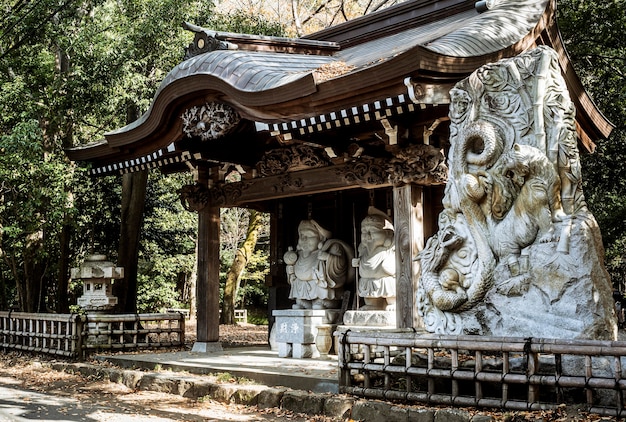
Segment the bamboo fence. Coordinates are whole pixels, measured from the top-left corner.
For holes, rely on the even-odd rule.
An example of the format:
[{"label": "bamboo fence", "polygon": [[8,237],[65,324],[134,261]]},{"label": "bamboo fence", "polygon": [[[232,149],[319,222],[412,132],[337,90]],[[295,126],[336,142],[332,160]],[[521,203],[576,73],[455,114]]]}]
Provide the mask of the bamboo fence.
[{"label": "bamboo fence", "polygon": [[626,341],[610,341],[434,335],[405,330],[381,332],[347,330],[336,332],[338,356],[340,392],[371,398],[456,406],[486,407],[517,410],[553,409],[563,403],[584,404],[589,412],[610,416],[625,417],[624,394],[626,383],[622,369],[623,359],[626,354]]}]

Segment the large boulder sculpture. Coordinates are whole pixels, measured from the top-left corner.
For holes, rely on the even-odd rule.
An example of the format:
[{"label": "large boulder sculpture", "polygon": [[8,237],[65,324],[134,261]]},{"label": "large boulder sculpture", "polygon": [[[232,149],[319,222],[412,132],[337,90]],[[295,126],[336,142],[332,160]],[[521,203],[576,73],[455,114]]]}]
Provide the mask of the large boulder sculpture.
[{"label": "large boulder sculpture", "polygon": [[581,185],[581,172],[575,124],[575,110],[560,72],[556,53],[548,47],[540,47],[519,56],[481,67],[451,90],[449,171],[438,233],[429,239],[424,250],[420,253],[421,273],[417,296],[418,310],[428,331],[436,333],[561,338],[614,339],[617,332],[610,280],[604,266],[601,236],[596,222],[586,205]]}]

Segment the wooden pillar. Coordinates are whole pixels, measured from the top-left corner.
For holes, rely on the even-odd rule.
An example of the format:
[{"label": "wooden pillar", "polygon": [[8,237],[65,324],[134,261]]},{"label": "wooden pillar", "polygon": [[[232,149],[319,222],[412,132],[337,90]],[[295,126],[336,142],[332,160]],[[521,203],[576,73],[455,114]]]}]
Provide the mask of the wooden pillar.
[{"label": "wooden pillar", "polygon": [[408,185],[393,188],[394,206],[394,215],[396,258],[396,283],[397,295],[396,320],[398,328],[423,327],[423,322],[417,313],[415,295],[419,273],[419,263],[415,259],[424,246],[423,205],[423,192],[421,187]]},{"label": "wooden pillar", "polygon": [[223,350],[219,338],[219,277],[220,259],[219,255],[220,245],[220,208],[208,206],[199,211],[198,222],[197,282],[196,287],[197,313],[197,338],[192,350],[196,352],[207,352]]}]

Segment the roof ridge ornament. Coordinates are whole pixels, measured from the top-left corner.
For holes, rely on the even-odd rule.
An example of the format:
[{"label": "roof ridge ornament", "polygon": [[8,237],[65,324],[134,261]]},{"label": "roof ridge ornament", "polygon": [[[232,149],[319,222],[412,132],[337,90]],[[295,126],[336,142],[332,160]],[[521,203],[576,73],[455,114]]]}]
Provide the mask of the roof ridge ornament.
[{"label": "roof ridge ornament", "polygon": [[192,43],[186,48],[185,53],[184,60],[187,60],[198,55],[217,50],[238,50],[238,45],[224,40],[220,40],[217,32],[212,30],[206,29],[199,26],[184,22],[182,27],[185,29],[195,33],[195,37]]},{"label": "roof ridge ornament", "polygon": [[475,8],[478,13],[482,13],[492,9],[495,7],[498,2],[498,0],[482,0],[475,3]]}]

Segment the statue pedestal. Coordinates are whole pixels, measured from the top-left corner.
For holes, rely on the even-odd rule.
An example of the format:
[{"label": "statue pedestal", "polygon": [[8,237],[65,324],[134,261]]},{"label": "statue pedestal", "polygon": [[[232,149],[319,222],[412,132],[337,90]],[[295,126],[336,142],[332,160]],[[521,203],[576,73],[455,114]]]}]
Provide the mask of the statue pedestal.
[{"label": "statue pedestal", "polygon": [[396,311],[383,311],[381,310],[371,311],[351,310],[344,313],[343,324],[349,326],[370,327],[389,327],[396,328]]},{"label": "statue pedestal", "polygon": [[275,310],[271,313],[275,318],[275,340],[278,346],[278,357],[308,358],[316,358],[321,355],[316,346],[316,340],[318,333],[318,327],[321,325],[335,325],[341,310],[336,309],[316,310],[293,310]]},{"label": "statue pedestal", "polygon": [[[371,332],[392,331],[396,330],[396,311],[390,311],[377,310],[373,311],[351,310],[345,312],[343,320],[343,325],[339,325],[336,330],[335,343],[335,350],[338,352],[342,334],[348,331]],[[363,353],[359,346],[352,345],[350,353]],[[374,353],[383,351],[381,347],[371,346],[369,351]]]}]

